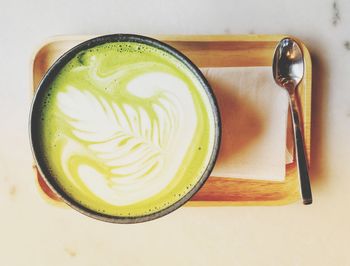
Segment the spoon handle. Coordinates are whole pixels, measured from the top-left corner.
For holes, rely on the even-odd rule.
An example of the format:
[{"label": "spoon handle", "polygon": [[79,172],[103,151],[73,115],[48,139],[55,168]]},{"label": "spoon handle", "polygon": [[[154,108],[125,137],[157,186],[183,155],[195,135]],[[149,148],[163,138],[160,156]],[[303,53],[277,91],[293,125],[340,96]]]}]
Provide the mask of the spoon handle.
[{"label": "spoon handle", "polygon": [[304,145],[303,136],[301,132],[299,114],[299,108],[294,94],[290,94],[290,105],[292,112],[291,111],[292,116],[294,133],[294,139],[296,154],[297,163],[299,178],[300,179],[301,193],[303,199],[303,203],[306,205],[312,203],[312,195],[310,181],[308,171],[308,165],[305,152]]}]

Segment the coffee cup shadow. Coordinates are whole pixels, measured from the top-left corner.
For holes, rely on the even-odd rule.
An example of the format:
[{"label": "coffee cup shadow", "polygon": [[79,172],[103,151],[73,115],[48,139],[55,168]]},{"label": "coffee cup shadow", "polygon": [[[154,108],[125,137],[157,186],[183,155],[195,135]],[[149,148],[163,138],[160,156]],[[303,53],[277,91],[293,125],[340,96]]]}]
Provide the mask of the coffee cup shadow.
[{"label": "coffee cup shadow", "polygon": [[228,91],[220,88],[219,86],[214,89],[218,103],[222,121],[222,132],[221,145],[219,154],[217,164],[224,164],[230,161],[233,157],[237,156],[246,149],[252,146],[255,142],[259,140],[259,137],[263,135],[265,128],[263,116],[252,103],[248,101],[241,96],[234,90]]}]

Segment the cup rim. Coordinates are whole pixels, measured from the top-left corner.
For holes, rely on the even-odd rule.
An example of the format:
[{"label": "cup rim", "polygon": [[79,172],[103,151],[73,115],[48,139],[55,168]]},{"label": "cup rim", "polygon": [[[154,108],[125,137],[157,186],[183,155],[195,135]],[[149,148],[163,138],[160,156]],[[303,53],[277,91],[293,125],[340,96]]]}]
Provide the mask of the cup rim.
[{"label": "cup rim", "polygon": [[[73,47],[58,58],[45,74],[41,80],[33,97],[29,115],[29,134],[30,144],[35,163],[41,175],[49,187],[69,206],[79,212],[85,215],[105,222],[127,224],[144,222],[154,220],[170,213],[174,211],[183,205],[202,187],[209,176],[216,162],[221,142],[221,121],[219,109],[214,93],[209,83],[199,69],[189,58],[173,47],[161,41],[146,36],[133,34],[118,33],[116,34],[104,35],[87,40]],[[80,204],[70,196],[61,188],[50,174],[37,147],[40,142],[37,140],[39,136],[36,132],[37,128],[34,123],[39,120],[37,109],[40,101],[48,88],[62,68],[81,51],[90,49],[90,48],[110,42],[134,42],[148,45],[161,50],[173,56],[187,67],[195,76],[200,83],[205,92],[210,103],[212,113],[214,117],[214,142],[209,161],[202,175],[196,183],[193,188],[177,201],[169,206],[156,212],[139,216],[116,216],[105,214],[95,211]]]}]

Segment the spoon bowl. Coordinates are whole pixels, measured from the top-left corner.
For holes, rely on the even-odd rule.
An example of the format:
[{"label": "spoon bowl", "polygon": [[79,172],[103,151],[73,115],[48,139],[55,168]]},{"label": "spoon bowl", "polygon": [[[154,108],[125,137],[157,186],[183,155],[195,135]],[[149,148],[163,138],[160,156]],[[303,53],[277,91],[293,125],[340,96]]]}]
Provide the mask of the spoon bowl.
[{"label": "spoon bowl", "polygon": [[297,86],[303,78],[304,72],[304,61],[302,51],[299,45],[295,41],[290,38],[285,38],[280,41],[277,47],[274,55],[273,66],[273,75],[275,80],[278,85],[287,89],[288,90],[295,90]]}]

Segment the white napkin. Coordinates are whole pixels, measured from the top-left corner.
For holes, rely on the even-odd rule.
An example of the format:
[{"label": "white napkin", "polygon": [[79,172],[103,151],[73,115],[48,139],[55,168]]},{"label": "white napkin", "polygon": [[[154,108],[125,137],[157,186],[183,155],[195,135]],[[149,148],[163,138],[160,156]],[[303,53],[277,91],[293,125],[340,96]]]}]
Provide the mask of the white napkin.
[{"label": "white napkin", "polygon": [[222,137],[221,148],[217,162],[211,176],[278,181],[284,180],[286,164],[291,162],[293,155],[291,135],[286,133],[292,131],[288,126],[288,94],[274,83],[271,67],[226,67],[224,68],[205,68],[201,69],[214,90],[219,105],[222,121]]}]

